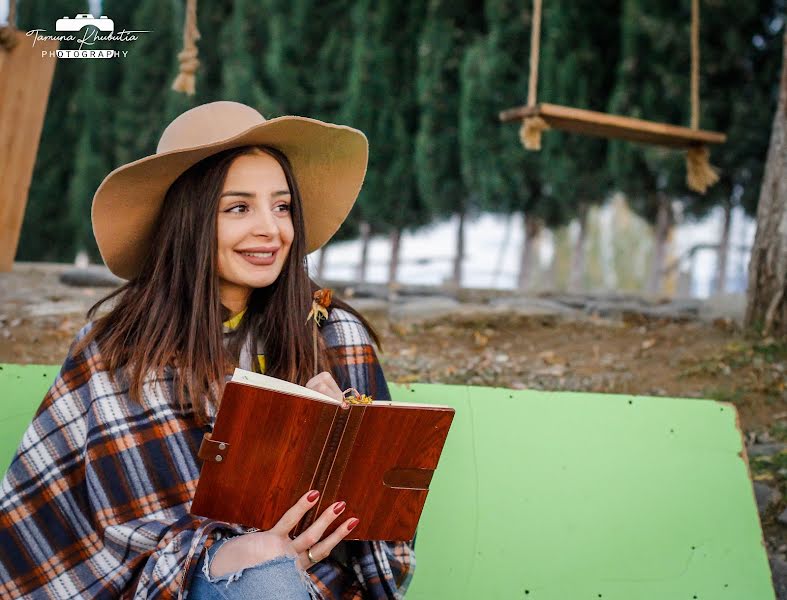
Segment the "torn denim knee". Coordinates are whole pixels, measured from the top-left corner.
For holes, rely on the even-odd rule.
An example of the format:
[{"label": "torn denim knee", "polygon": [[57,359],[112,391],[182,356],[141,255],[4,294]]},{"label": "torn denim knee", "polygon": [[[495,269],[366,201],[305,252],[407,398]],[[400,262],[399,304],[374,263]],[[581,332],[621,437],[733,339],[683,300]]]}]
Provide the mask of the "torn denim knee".
[{"label": "torn denim knee", "polygon": [[272,558],[257,564],[242,568],[235,572],[228,573],[215,577],[210,575],[210,566],[215,555],[224,543],[237,536],[230,536],[219,538],[210,548],[205,550],[205,557],[202,567],[202,573],[208,582],[214,584],[221,582],[226,582],[225,587],[229,587],[230,583],[239,580],[245,571],[249,569],[274,568],[280,565],[288,565],[300,573],[301,580],[308,589],[312,583],[310,577],[299,569],[296,564],[296,558],[293,556],[288,556],[284,555]]}]

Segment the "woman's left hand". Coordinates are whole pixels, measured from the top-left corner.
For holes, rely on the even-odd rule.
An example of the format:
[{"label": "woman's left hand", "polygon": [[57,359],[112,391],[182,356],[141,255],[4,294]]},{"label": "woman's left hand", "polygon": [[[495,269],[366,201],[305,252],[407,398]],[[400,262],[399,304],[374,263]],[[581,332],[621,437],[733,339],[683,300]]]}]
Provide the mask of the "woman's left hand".
[{"label": "woman's left hand", "polygon": [[338,385],[330,373],[326,371],[323,371],[312,378],[306,383],[305,387],[324,394],[341,401],[344,401],[344,396]]}]

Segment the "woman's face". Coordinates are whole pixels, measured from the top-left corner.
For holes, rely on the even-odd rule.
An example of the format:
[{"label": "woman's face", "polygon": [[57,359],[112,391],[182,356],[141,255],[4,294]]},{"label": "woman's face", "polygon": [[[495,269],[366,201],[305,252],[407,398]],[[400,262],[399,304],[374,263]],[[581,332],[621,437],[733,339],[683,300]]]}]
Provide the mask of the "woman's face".
[{"label": "woman's face", "polygon": [[235,314],[245,307],[252,289],[270,286],[281,273],[290,250],[294,235],[294,230],[290,210],[291,196],[284,172],[277,160],[268,154],[255,155],[242,155],[233,161],[228,171],[219,201],[217,220],[218,268],[221,302]]}]

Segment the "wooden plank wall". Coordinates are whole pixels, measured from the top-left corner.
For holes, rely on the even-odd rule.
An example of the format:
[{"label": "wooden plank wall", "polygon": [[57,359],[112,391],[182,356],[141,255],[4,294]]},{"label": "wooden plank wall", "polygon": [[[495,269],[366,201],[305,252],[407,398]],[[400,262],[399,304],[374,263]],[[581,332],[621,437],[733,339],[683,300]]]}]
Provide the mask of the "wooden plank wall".
[{"label": "wooden plank wall", "polygon": [[58,49],[59,43],[55,41],[38,41],[33,47],[32,40],[19,30],[15,34],[18,38],[17,43],[10,52],[0,47],[0,271],[11,271],[18,243],[46,110],[47,103],[57,59],[48,55]]}]

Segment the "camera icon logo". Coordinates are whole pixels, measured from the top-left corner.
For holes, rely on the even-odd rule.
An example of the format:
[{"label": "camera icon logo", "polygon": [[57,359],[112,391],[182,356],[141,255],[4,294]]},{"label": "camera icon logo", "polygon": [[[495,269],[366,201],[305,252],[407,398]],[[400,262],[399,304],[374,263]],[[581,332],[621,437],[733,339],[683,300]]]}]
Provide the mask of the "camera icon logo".
[{"label": "camera icon logo", "polygon": [[114,32],[114,20],[102,15],[100,18],[96,18],[91,14],[77,14],[75,18],[64,17],[56,21],[56,30],[66,32],[75,32],[80,31],[83,27],[91,25],[103,32]]}]

